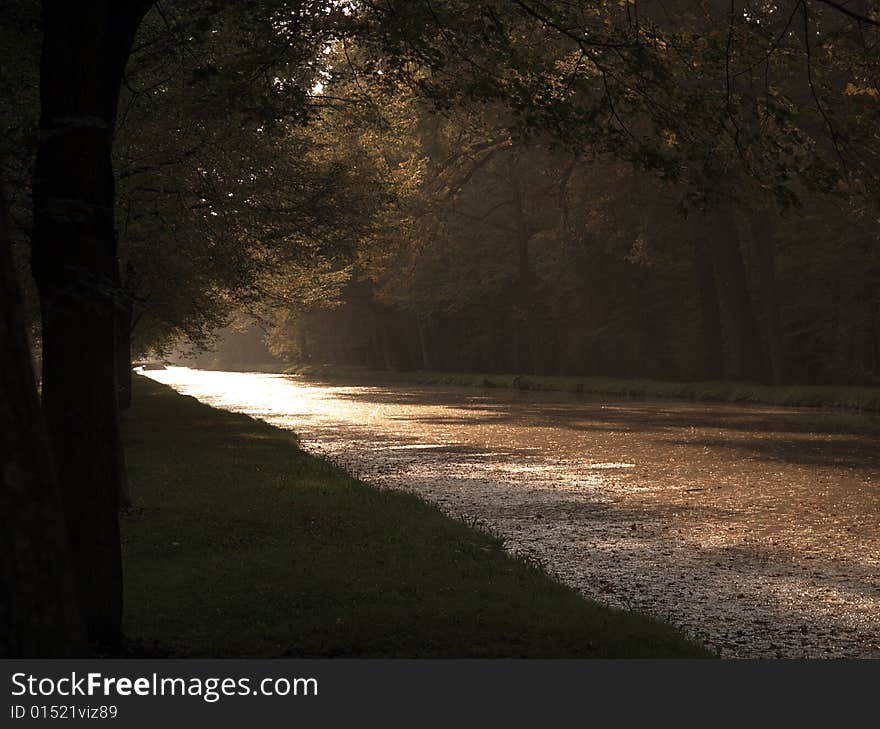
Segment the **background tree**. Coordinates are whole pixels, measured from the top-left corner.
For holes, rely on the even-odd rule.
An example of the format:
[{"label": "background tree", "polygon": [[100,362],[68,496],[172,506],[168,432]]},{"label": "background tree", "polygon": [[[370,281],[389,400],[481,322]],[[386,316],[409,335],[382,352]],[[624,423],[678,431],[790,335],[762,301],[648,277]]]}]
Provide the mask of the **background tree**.
[{"label": "background tree", "polygon": [[[566,59],[564,44],[549,45],[557,66],[535,63],[508,85],[502,71],[454,108],[441,105],[453,69],[466,77],[489,55],[462,33],[437,42],[451,53],[438,61],[405,44],[398,52],[419,72],[380,73],[375,61],[360,62],[360,49],[348,49],[342,74],[352,95],[372,97],[381,114],[365,120],[375,136],[362,135],[379,151],[397,191],[398,205],[389,209],[386,229],[361,243],[357,275],[364,283],[344,293],[345,306],[299,322],[286,341],[304,341],[331,326],[375,334],[348,338],[349,349],[315,335],[309,358],[383,366],[582,374],[816,381],[842,381],[839,368],[801,368],[816,340],[796,335],[795,317],[813,295],[790,278],[789,260],[817,257],[830,242],[796,233],[795,222],[807,206],[820,205],[830,225],[848,229],[857,208],[830,214],[831,199],[864,205],[851,191],[806,80],[798,75],[807,54],[803,33],[791,32],[776,9],[765,16],[733,15],[728,4],[713,4],[657,22],[626,18],[618,35],[636,65],[640,45],[653,54],[648,65],[602,95],[594,87],[608,82],[598,65],[578,78],[578,60],[588,67],[593,55]],[[846,381],[869,383],[876,374],[873,345],[848,362]],[[517,110],[526,83],[537,100],[529,110],[554,116],[523,121]],[[384,10],[410,22],[438,22],[391,3]],[[858,276],[875,282],[876,270],[867,249],[861,250]],[[573,17],[542,19],[544,29],[579,27]],[[809,50],[814,74],[829,73],[829,56],[819,65],[816,49]],[[574,90],[550,99],[539,95],[539,87]],[[576,132],[596,123],[605,128],[577,137]],[[530,362],[529,351],[545,353],[545,363]],[[848,235],[846,245],[854,254],[861,246]],[[480,24],[480,18],[465,14],[465,22]],[[865,316],[855,307],[844,318]],[[427,91],[435,106],[419,101]],[[578,49],[568,32],[558,34]],[[488,44],[502,42],[489,32]],[[548,129],[548,117],[560,123]]]}]

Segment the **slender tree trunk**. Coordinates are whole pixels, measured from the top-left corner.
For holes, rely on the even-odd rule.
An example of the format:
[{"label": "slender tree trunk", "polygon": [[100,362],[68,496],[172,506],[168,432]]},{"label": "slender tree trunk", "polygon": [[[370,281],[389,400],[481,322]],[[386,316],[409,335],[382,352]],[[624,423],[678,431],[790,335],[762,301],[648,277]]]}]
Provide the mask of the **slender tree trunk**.
[{"label": "slender tree trunk", "polygon": [[749,218],[753,241],[754,256],[758,271],[759,295],[763,314],[764,330],[773,384],[784,384],[787,380],[787,370],[784,351],[782,328],[776,286],[775,263],[775,243],[769,211],[763,209],[754,212]]},{"label": "slender tree trunk", "polygon": [[387,323],[384,316],[380,317],[379,334],[379,338],[381,350],[382,362],[382,369],[389,371],[392,369],[389,337],[388,334]]},{"label": "slender tree trunk", "polygon": [[723,358],[721,324],[721,317],[709,241],[705,238],[706,229],[702,228],[699,235],[694,237],[694,259],[700,307],[701,336],[703,349],[703,377],[711,380],[723,378]]},{"label": "slender tree trunk", "polygon": [[114,222],[115,192],[111,156],[119,87],[133,37],[149,2],[109,0],[78,3],[65,0],[44,0],[40,89],[41,93],[40,135],[35,169],[32,262],[41,300],[43,328],[43,406],[55,460],[63,485],[63,501],[81,608],[90,642],[100,650],[118,650],[121,644],[122,575],[117,511],[121,463],[116,384],[115,297],[118,284]]},{"label": "slender tree trunk", "polygon": [[717,222],[711,234],[713,267],[715,272],[725,332],[729,365],[727,375],[738,380],[757,380],[761,378],[763,357],[752,302],[749,292],[745,267],[740,246],[735,209],[730,203],[719,208]]},{"label": "slender tree trunk", "polygon": [[16,280],[6,223],[6,211],[0,180],[0,626],[0,657],[62,657],[83,656],[86,651],[85,631],[80,615],[62,504],[39,403],[18,285]]},{"label": "slender tree trunk", "polygon": [[428,371],[432,369],[432,364],[430,356],[429,339],[429,329],[427,324],[422,321],[418,321],[418,331],[420,346],[422,370],[428,370]]},{"label": "slender tree trunk", "polygon": [[880,372],[880,293],[875,291],[872,307],[871,329],[872,335],[872,352],[869,371],[875,378]]},{"label": "slender tree trunk", "polygon": [[301,324],[298,332],[299,354],[301,362],[305,364],[310,364],[312,360],[308,337],[306,327]]},{"label": "slender tree trunk", "polygon": [[523,374],[532,374],[536,373],[538,353],[535,340],[536,336],[534,317],[535,312],[534,289],[534,278],[531,270],[529,246],[532,235],[526,215],[524,194],[518,179],[516,167],[512,164],[510,176],[514,202],[514,218],[517,265],[517,280],[515,288],[515,325],[517,329],[516,346],[516,356],[517,372]]},{"label": "slender tree trunk", "polygon": [[635,289],[633,294],[637,308],[637,335],[634,340],[636,351],[633,374],[661,379],[676,379],[680,373],[669,343],[668,330],[665,312],[652,291],[651,274],[643,268],[635,272],[634,277]]}]

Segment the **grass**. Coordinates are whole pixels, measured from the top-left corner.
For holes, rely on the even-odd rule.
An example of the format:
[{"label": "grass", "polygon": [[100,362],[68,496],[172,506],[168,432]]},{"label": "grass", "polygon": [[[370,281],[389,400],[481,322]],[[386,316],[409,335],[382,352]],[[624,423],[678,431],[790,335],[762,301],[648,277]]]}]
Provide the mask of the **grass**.
[{"label": "grass", "polygon": [[507,555],[498,539],[450,518],[413,495],[370,487],[300,450],[293,435],[247,417],[210,408],[145,378],[135,377],[135,406],[125,417],[126,450],[134,508],[122,517],[126,599],[125,631],[140,649],[151,655],[230,657],[702,657],[710,654],[669,626],[640,614],[604,608],[550,578],[536,566]]},{"label": "grass", "polygon": [[536,391],[554,391],[648,398],[675,398],[701,401],[831,408],[875,413],[880,412],[880,387],[805,385],[776,386],[722,381],[679,382],[642,379],[586,378],[431,372],[427,371],[403,372],[378,371],[352,367],[320,366],[287,367],[288,373],[316,379],[392,384],[415,384],[518,389]]}]

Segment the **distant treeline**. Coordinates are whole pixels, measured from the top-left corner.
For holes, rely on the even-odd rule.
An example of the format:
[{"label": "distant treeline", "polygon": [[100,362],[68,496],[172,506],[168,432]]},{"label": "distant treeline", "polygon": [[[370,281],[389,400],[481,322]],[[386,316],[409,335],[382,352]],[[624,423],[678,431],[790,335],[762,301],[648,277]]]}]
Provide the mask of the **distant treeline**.
[{"label": "distant treeline", "polygon": [[734,201],[686,213],[670,202],[676,196],[653,178],[604,159],[570,161],[543,150],[504,148],[472,174],[447,206],[418,214],[399,229],[432,235],[424,240],[386,233],[361,258],[335,308],[285,312],[267,338],[273,353],[290,362],[359,365],[381,369],[655,378],[673,380],[725,379],[783,384],[876,384],[880,379],[880,264],[875,220],[835,197],[815,194],[793,209]]}]

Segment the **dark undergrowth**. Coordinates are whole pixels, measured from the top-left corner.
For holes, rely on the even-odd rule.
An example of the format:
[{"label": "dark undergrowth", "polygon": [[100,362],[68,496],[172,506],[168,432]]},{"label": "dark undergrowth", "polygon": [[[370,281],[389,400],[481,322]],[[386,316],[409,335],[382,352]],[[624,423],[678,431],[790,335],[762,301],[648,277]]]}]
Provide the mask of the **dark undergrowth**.
[{"label": "dark undergrowth", "polygon": [[212,657],[334,657],[702,657],[709,653],[670,626],[636,613],[609,609],[556,582],[536,566],[507,554],[498,539],[453,519],[413,495],[373,488],[348,476],[333,465],[302,452],[293,434],[243,416],[213,409],[145,378],[136,377],[134,407],[125,417],[126,451],[134,506],[122,517],[126,599],[125,628],[133,654]]}]

